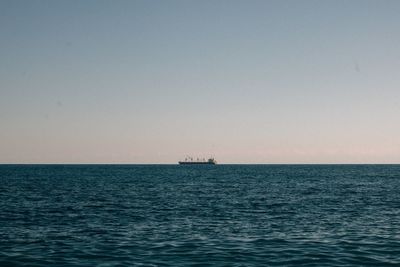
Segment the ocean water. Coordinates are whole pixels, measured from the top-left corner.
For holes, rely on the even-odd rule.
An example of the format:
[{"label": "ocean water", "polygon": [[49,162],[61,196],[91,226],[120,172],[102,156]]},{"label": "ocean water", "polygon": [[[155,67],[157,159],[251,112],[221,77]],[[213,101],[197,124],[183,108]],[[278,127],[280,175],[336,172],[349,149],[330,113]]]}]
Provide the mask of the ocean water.
[{"label": "ocean water", "polygon": [[400,266],[400,165],[226,165],[204,166],[152,165],[0,165],[0,266]]}]

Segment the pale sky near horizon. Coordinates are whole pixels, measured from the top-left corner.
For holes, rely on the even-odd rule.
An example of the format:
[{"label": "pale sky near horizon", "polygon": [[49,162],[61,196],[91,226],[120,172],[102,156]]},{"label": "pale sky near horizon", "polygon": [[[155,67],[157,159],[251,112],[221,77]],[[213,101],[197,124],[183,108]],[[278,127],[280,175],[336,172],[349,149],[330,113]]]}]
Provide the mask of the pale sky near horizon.
[{"label": "pale sky near horizon", "polygon": [[400,1],[280,1],[10,1],[0,0],[0,163],[175,163],[187,155],[206,157],[213,154],[220,163],[400,163]]}]

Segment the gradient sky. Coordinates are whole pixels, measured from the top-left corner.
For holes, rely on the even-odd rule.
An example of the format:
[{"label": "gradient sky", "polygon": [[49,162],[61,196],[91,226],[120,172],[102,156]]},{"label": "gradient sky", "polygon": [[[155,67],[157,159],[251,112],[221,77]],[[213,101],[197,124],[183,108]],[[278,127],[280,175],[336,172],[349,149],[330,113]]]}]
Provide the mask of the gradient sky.
[{"label": "gradient sky", "polygon": [[188,155],[205,157],[213,154],[220,163],[400,163],[400,1],[318,1],[53,1],[0,1],[0,163],[174,163]]}]

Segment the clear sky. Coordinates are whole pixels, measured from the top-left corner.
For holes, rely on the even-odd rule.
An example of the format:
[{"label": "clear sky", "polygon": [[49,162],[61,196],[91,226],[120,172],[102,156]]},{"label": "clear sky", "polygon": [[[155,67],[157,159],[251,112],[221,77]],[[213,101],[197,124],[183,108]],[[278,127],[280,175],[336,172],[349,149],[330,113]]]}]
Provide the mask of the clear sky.
[{"label": "clear sky", "polygon": [[30,1],[0,0],[0,163],[174,163],[188,155],[205,157],[213,154],[220,163],[400,163],[400,1],[349,1],[345,0],[325,1],[101,1]]}]

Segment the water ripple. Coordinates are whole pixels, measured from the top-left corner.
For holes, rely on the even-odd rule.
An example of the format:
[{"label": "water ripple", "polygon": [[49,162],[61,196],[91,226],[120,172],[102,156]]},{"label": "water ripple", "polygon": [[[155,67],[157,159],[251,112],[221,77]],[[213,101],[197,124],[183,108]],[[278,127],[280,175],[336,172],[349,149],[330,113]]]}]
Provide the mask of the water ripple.
[{"label": "water ripple", "polygon": [[244,165],[188,166],[128,165],[51,165],[0,165],[0,266],[400,266],[400,165]]}]

